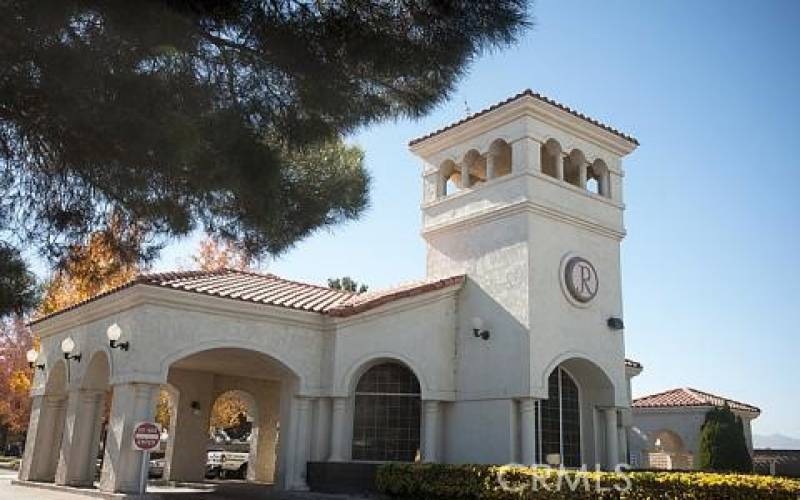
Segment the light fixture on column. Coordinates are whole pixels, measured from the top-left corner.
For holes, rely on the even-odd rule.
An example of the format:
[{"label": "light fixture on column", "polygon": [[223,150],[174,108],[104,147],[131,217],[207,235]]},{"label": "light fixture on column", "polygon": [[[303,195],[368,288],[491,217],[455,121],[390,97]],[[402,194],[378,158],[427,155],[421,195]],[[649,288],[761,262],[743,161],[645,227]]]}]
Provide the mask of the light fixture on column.
[{"label": "light fixture on column", "polygon": [[72,354],[76,346],[75,341],[70,337],[66,337],[61,343],[61,348],[64,355],[64,359],[68,360],[75,360],[76,362],[80,362],[83,354]]},{"label": "light fixture on column", "polygon": [[476,316],[472,319],[473,327],[473,333],[476,338],[481,338],[484,340],[488,340],[490,337],[490,332],[484,328],[484,323],[482,318]]},{"label": "light fixture on column", "polygon": [[198,416],[201,414],[200,409],[200,405],[198,401],[192,401],[190,405],[191,410],[193,415]]},{"label": "light fixture on column", "polygon": [[26,356],[30,369],[35,367],[40,370],[45,370],[45,364],[36,364],[36,360],[37,360],[39,356],[39,352],[34,349],[31,349],[26,352]]},{"label": "light fixture on column", "polygon": [[129,351],[129,342],[118,342],[122,334],[122,329],[116,322],[107,328],[107,337],[111,348],[117,348],[125,351]]}]

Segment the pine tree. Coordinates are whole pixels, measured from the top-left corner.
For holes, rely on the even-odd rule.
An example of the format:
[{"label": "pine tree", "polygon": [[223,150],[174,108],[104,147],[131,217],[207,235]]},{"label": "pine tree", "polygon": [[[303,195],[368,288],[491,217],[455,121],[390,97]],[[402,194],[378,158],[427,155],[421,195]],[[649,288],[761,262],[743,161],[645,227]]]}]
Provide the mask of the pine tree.
[{"label": "pine tree", "polygon": [[[150,236],[140,250],[155,249],[169,238],[186,236],[196,229],[236,242],[254,257],[278,254],[318,229],[358,218],[368,206],[370,178],[365,168],[363,151],[343,139],[365,126],[392,119],[421,117],[451,96],[472,60],[487,50],[511,45],[528,25],[527,0],[434,0],[333,2],[240,0],[201,2],[106,0],[0,1],[0,237],[18,248],[37,249],[56,260],[104,226],[108,210],[116,210],[127,224],[137,224]],[[23,303],[18,298],[7,302],[3,295],[21,293],[0,279],[0,305]]]},{"label": "pine tree", "polygon": [[328,287],[334,289],[348,291],[361,294],[368,291],[368,286],[362,283],[360,284],[347,276],[340,278],[328,278]]}]

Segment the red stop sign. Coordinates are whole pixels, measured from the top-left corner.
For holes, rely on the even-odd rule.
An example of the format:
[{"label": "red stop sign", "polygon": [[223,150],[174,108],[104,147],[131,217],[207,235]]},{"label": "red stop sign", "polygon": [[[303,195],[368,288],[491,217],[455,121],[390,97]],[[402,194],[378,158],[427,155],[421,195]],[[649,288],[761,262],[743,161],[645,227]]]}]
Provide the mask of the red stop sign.
[{"label": "red stop sign", "polygon": [[137,450],[148,451],[152,450],[158,446],[160,441],[160,429],[157,424],[149,422],[140,422],[134,427],[133,436],[133,447]]}]

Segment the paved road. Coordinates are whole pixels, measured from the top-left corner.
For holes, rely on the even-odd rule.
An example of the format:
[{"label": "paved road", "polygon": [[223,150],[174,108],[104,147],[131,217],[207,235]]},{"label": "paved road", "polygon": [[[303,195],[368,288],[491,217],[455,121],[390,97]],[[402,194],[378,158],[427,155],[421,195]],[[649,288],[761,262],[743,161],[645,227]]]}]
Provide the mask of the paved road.
[{"label": "paved road", "polygon": [[[268,486],[233,482],[219,485],[215,491],[192,491],[150,487],[148,498],[168,500],[354,500],[358,498],[339,495],[323,495],[311,493],[298,493],[278,492],[274,491]],[[16,472],[0,469],[0,500],[81,500],[96,499],[96,497],[35,488],[11,485],[11,480],[16,478]],[[364,500],[362,496],[359,500]]]},{"label": "paved road", "polygon": [[58,492],[44,490],[10,485],[12,479],[16,479],[17,472],[4,469],[0,469],[0,500],[63,500],[68,497],[73,500],[81,500],[93,498],[82,495],[68,495]]}]

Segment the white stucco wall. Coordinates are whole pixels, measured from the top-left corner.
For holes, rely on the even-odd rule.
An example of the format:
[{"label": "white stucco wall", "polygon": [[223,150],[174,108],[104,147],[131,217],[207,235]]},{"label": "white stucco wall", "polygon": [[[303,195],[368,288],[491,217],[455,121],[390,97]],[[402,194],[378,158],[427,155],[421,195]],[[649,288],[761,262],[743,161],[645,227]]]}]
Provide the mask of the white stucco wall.
[{"label": "white stucco wall", "polygon": [[[636,453],[641,459],[641,464],[646,464],[646,453],[655,449],[655,441],[659,432],[666,431],[673,432],[679,436],[688,452],[694,456],[696,468],[700,443],[701,429],[708,411],[709,407],[695,408],[649,409],[633,408],[633,424],[630,446],[631,454]],[[751,423],[754,415],[735,411],[736,414],[742,417],[746,443],[751,453],[753,453]]]},{"label": "white stucco wall", "polygon": [[[623,317],[619,245],[624,236],[621,158],[636,146],[611,132],[540,101],[525,98],[411,147],[423,161],[422,233],[427,243],[427,276],[433,279],[466,274],[465,283],[399,300],[347,317],[340,318],[142,285],[136,285],[35,325],[43,340],[43,359],[49,366],[61,358],[59,343],[70,335],[87,360],[96,350],[108,353],[111,367],[111,384],[165,384],[173,364],[201,352],[217,349],[237,349],[259,353],[272,362],[252,375],[280,380],[281,438],[278,467],[286,479],[283,487],[300,487],[304,479],[304,459],[349,458],[353,415],[353,391],[360,375],[377,361],[394,360],[407,364],[419,377],[424,404],[422,434],[432,439],[422,445],[429,457],[450,462],[509,462],[521,459],[523,434],[533,399],[547,398],[547,376],[560,364],[574,377],[581,393],[582,454],[585,462],[614,462],[616,436],[604,436],[606,410],[612,417],[629,406],[629,386],[625,374],[623,332],[608,329],[608,317]],[[496,139],[504,139],[512,152],[510,173],[439,200],[439,164],[448,159],[459,163],[470,149],[485,154]],[[601,159],[609,168],[610,199],[541,174],[539,148],[550,138],[558,140],[565,153],[579,147],[588,162]],[[562,282],[564,257],[573,253],[590,261],[598,273],[600,286],[597,296],[587,305],[576,305],[564,292]],[[108,349],[105,330],[117,322],[130,346],[128,353]],[[472,317],[480,317],[490,334],[488,341],[472,335]],[[72,389],[76,389],[87,364],[70,362]],[[45,374],[37,373],[33,394],[43,394]],[[187,394],[199,390],[183,379]]]}]

